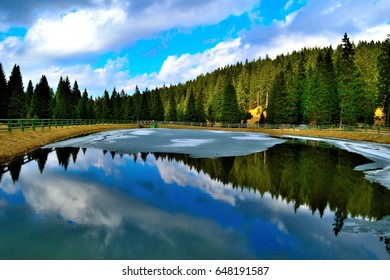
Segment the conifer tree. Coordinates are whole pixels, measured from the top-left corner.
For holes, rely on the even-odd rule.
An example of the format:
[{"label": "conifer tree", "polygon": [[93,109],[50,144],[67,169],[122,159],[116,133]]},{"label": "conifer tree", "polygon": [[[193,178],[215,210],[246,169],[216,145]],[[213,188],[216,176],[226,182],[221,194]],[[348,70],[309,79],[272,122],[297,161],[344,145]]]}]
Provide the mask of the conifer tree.
[{"label": "conifer tree", "polygon": [[7,113],[9,100],[9,93],[7,87],[7,82],[5,74],[1,62],[0,65],[0,118],[5,118],[7,117]]},{"label": "conifer tree", "polygon": [[274,81],[270,90],[269,102],[267,110],[267,123],[286,123],[286,119],[284,115],[284,112],[286,100],[286,84],[283,69],[276,77]]},{"label": "conifer tree", "polygon": [[40,82],[36,85],[33,99],[35,104],[34,105],[35,109],[34,107],[35,112],[33,112],[33,116],[37,116],[39,118],[50,118],[51,116],[51,107],[52,109],[51,101],[52,99],[51,92],[46,76],[42,75]]},{"label": "conifer tree", "polygon": [[111,119],[112,117],[112,113],[110,103],[110,98],[107,90],[105,90],[104,93],[102,101],[102,105],[101,118],[105,120]]},{"label": "conifer tree", "polygon": [[192,88],[188,88],[187,93],[186,101],[185,102],[184,119],[185,121],[189,121],[192,122],[197,121],[196,110],[195,105],[196,101]]},{"label": "conifer tree", "polygon": [[150,111],[150,115],[151,119],[156,121],[160,121],[164,119],[164,108],[163,104],[161,100],[160,93],[158,88],[155,89],[155,90],[151,92],[151,98]]},{"label": "conifer tree", "polygon": [[345,124],[356,124],[357,120],[357,112],[356,114],[357,106],[358,92],[355,91],[359,89],[356,87],[357,77],[357,68],[355,63],[354,58],[355,53],[354,48],[346,32],[342,40],[343,44],[339,50],[339,54],[337,58],[338,84],[338,88],[340,103],[340,125]]},{"label": "conifer tree", "polygon": [[79,100],[78,111],[78,118],[82,119],[86,119],[89,118],[88,115],[88,100],[89,102],[88,94],[86,89],[84,89],[81,99]]},{"label": "conifer tree", "polygon": [[29,80],[28,85],[26,91],[26,103],[28,115],[28,117],[32,117],[32,119],[35,115],[36,110],[37,108],[36,99],[34,95],[34,88],[31,80]]},{"label": "conifer tree", "polygon": [[151,119],[150,112],[150,91],[146,88],[144,92],[142,94],[141,102],[139,119],[142,120],[149,120]]},{"label": "conifer tree", "polygon": [[378,80],[379,96],[380,104],[384,109],[386,120],[386,126],[390,126],[390,34],[388,34],[387,39],[383,42],[381,55],[379,56],[378,63],[379,75]]},{"label": "conifer tree", "polygon": [[[168,107],[166,119],[168,121],[175,121],[177,120],[176,103],[174,93],[173,91],[169,90],[168,93]],[[170,88],[171,90],[171,87]]]},{"label": "conifer tree", "polygon": [[222,108],[221,117],[221,121],[225,122],[229,122],[236,123],[240,122],[241,120],[242,113],[237,102],[237,99],[236,92],[231,82],[228,82],[224,89],[223,95]]},{"label": "conifer tree", "polygon": [[70,99],[71,103],[70,105],[71,113],[71,117],[74,118],[78,118],[79,116],[78,107],[81,97],[81,92],[78,85],[77,80],[74,83],[71,93],[71,97]]},{"label": "conifer tree", "polygon": [[10,97],[7,112],[7,118],[25,118],[27,115],[26,99],[24,91],[21,71],[19,66],[15,64],[12,71],[9,79],[7,88],[9,93],[10,93]]}]

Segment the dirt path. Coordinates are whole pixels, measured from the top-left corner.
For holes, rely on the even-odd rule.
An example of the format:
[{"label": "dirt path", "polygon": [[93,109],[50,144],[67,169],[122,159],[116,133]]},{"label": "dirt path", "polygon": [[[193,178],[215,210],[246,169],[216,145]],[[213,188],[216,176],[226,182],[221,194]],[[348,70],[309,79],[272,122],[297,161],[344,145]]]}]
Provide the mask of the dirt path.
[{"label": "dirt path", "polygon": [[[21,155],[50,143],[77,136],[108,130],[132,128],[139,127],[136,125],[125,125],[104,124],[100,125],[73,126],[60,128],[43,129],[36,129],[36,131],[28,130],[23,131],[15,130],[11,133],[4,131],[0,131],[0,163],[4,163],[8,162],[15,157]],[[259,132],[270,134],[271,136],[278,137],[285,135],[295,135],[315,137],[327,137],[345,139],[365,141],[390,144],[390,135],[364,132],[349,132],[339,131],[317,130],[309,130],[267,129],[235,129],[202,127],[204,129],[214,129],[238,131]],[[200,129],[200,127],[195,127],[171,125],[163,125],[159,127],[174,128],[189,128]]]}]

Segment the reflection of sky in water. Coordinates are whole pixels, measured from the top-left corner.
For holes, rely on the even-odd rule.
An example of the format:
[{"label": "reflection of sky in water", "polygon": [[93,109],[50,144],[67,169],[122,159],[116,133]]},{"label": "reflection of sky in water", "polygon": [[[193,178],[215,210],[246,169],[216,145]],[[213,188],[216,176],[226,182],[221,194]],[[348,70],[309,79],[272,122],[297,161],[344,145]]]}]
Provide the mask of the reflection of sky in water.
[{"label": "reflection of sky in water", "polygon": [[[384,247],[379,241],[377,236],[345,232],[336,237],[332,231],[335,216],[327,208],[322,219],[305,207],[300,207],[295,214],[293,204],[272,198],[267,193],[263,197],[247,189],[236,189],[210,177],[206,172],[198,171],[182,162],[149,154],[144,162],[139,155],[112,156],[109,152],[104,155],[101,150],[87,149],[85,155],[79,151],[76,163],[71,160],[66,172],[58,163],[55,152],[50,153],[43,174],[39,172],[36,161],[23,166],[18,182],[14,185],[8,173],[4,174],[0,184],[0,221],[4,226],[0,231],[0,246],[9,250],[9,258],[118,258],[171,258],[186,259],[211,258],[232,259],[249,258],[281,259],[388,258]],[[16,247],[9,247],[10,240],[18,241]],[[22,253],[25,248],[31,248],[32,252]],[[7,254],[0,254],[0,258],[7,258]]]}]

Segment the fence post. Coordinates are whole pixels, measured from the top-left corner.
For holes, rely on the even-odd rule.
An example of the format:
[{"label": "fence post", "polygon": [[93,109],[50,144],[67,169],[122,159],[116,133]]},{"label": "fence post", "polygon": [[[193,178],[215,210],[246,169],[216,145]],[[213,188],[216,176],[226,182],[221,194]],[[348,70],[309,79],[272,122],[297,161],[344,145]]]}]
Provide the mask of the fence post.
[{"label": "fence post", "polygon": [[12,121],[10,120],[8,120],[8,130],[10,134],[12,131]]},{"label": "fence post", "polygon": [[32,119],[32,130],[35,131],[35,119]]},{"label": "fence post", "polygon": [[24,120],[21,120],[20,125],[21,131],[24,132]]}]

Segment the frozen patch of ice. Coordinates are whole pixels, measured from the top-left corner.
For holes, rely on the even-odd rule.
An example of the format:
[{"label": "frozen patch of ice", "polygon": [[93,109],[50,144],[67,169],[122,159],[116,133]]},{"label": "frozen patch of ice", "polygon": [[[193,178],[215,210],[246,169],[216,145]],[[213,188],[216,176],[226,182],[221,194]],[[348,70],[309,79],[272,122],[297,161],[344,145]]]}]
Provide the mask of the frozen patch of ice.
[{"label": "frozen patch of ice", "polygon": [[169,140],[173,143],[162,147],[195,147],[199,146],[203,144],[209,143],[215,140],[213,139],[171,139],[173,140]]},{"label": "frozen patch of ice", "polygon": [[201,158],[204,157],[218,157],[239,156],[264,151],[278,144],[285,142],[286,140],[270,137],[265,134],[257,133],[248,133],[228,131],[220,131],[216,132],[211,130],[179,129],[160,129],[135,129],[104,132],[48,145],[47,148],[68,147],[94,148],[118,152],[124,154],[131,154],[143,152],[148,153],[174,153],[187,154],[193,157]]},{"label": "frozen patch of ice", "polygon": [[367,179],[371,181],[376,182],[390,189],[390,145],[386,144],[381,144],[368,142],[328,138],[306,137],[300,136],[284,135],[283,137],[289,138],[306,140],[313,141],[319,141],[328,143],[336,147],[355,153],[362,155],[369,159],[373,161],[372,163],[356,166],[354,170],[363,171],[365,174]]},{"label": "frozen patch of ice", "polygon": [[233,136],[232,139],[239,140],[256,140],[263,141],[269,139],[269,137],[265,136],[265,134],[256,133],[258,134],[250,133],[248,133],[248,134],[241,136]]},{"label": "frozen patch of ice", "polygon": [[150,135],[156,132],[155,130],[149,129],[135,129],[129,132],[128,133],[132,135],[141,136],[145,136]]},{"label": "frozen patch of ice", "polygon": [[349,218],[344,221],[344,225],[342,229],[343,232],[360,233],[369,233],[377,235],[378,237],[385,238],[390,238],[390,216],[387,216],[377,221],[370,221],[363,219],[357,219]]}]

